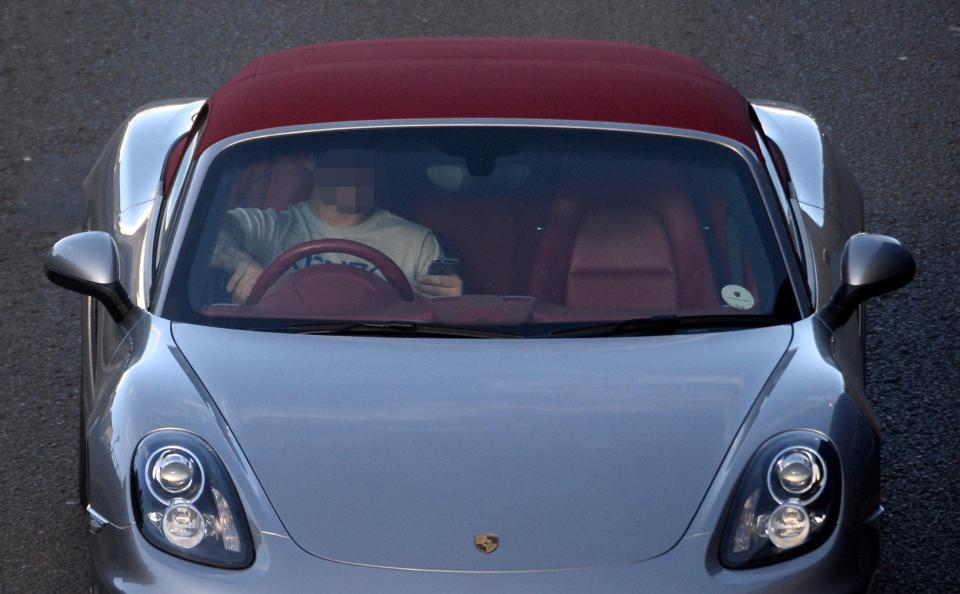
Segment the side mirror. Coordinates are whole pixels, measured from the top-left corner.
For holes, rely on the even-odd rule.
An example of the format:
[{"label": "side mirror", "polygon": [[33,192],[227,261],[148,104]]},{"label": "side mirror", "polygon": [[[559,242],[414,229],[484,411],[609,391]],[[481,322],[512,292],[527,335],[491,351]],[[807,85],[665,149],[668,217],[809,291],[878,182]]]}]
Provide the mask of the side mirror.
[{"label": "side mirror", "polygon": [[916,271],[916,263],[910,252],[894,238],[882,235],[861,233],[851,237],[844,246],[841,263],[842,273],[842,282],[820,315],[827,325],[833,328],[843,325],[856,310],[860,304],[868,299],[894,290],[904,286],[912,280]]},{"label": "side mirror", "polygon": [[97,231],[79,233],[63,238],[54,245],[45,261],[45,270],[47,278],[53,283],[73,291],[93,297],[102,303],[115,321],[119,323],[133,310],[134,306],[119,279],[119,257],[116,244],[109,234]]}]

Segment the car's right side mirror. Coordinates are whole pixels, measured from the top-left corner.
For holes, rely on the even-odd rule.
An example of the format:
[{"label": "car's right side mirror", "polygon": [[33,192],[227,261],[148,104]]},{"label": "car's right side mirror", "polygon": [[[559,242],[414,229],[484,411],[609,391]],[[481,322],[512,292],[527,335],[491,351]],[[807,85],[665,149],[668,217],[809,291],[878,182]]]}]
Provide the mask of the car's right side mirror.
[{"label": "car's right side mirror", "polygon": [[909,251],[894,238],[876,234],[860,233],[851,237],[844,246],[841,263],[842,281],[829,302],[819,314],[828,326],[835,328],[843,325],[857,309],[859,305],[868,299],[894,290],[904,286],[912,280],[916,271],[916,263]]}]

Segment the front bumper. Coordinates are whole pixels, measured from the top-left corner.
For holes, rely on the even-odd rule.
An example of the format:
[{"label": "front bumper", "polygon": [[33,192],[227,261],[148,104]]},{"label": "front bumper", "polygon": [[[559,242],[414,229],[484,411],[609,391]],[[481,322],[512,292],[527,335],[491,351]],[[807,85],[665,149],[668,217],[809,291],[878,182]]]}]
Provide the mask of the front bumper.
[{"label": "front bumper", "polygon": [[837,530],[825,544],[805,555],[776,565],[747,570],[732,571],[719,566],[711,533],[688,536],[667,553],[645,562],[565,570],[503,573],[422,571],[377,568],[327,561],[308,554],[287,536],[265,533],[255,536],[256,561],[245,570],[224,570],[189,562],[162,552],[145,541],[136,526],[120,528],[108,523],[91,536],[96,590],[107,592],[275,592],[314,591],[349,592],[576,592],[593,591],[616,592],[859,592],[870,588],[876,569],[877,522],[872,522],[851,530]]}]

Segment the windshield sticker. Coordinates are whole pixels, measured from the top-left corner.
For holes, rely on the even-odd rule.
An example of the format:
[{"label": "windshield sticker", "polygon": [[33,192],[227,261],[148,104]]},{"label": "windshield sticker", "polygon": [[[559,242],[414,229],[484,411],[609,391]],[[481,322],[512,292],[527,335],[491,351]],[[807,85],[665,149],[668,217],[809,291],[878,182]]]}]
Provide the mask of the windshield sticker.
[{"label": "windshield sticker", "polygon": [[755,300],[752,294],[745,288],[738,285],[731,284],[723,287],[721,291],[721,295],[724,302],[728,305],[736,309],[747,310],[752,308],[755,304]]}]

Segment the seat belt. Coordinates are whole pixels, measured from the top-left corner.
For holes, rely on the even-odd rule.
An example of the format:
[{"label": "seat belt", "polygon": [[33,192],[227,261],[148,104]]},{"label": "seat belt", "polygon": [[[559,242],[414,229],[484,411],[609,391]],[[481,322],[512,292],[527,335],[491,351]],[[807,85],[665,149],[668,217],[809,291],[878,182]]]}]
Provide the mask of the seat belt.
[{"label": "seat belt", "polygon": [[697,196],[703,194],[696,192],[692,197],[693,206],[698,218],[710,261],[714,279],[718,292],[728,284],[728,269],[720,254],[718,241],[716,233],[705,210],[705,207]]},{"label": "seat belt", "polygon": [[744,257],[742,239],[736,220],[731,214],[728,208],[725,214],[725,230],[727,250],[729,275],[728,279],[730,283],[743,287],[745,287]]}]

